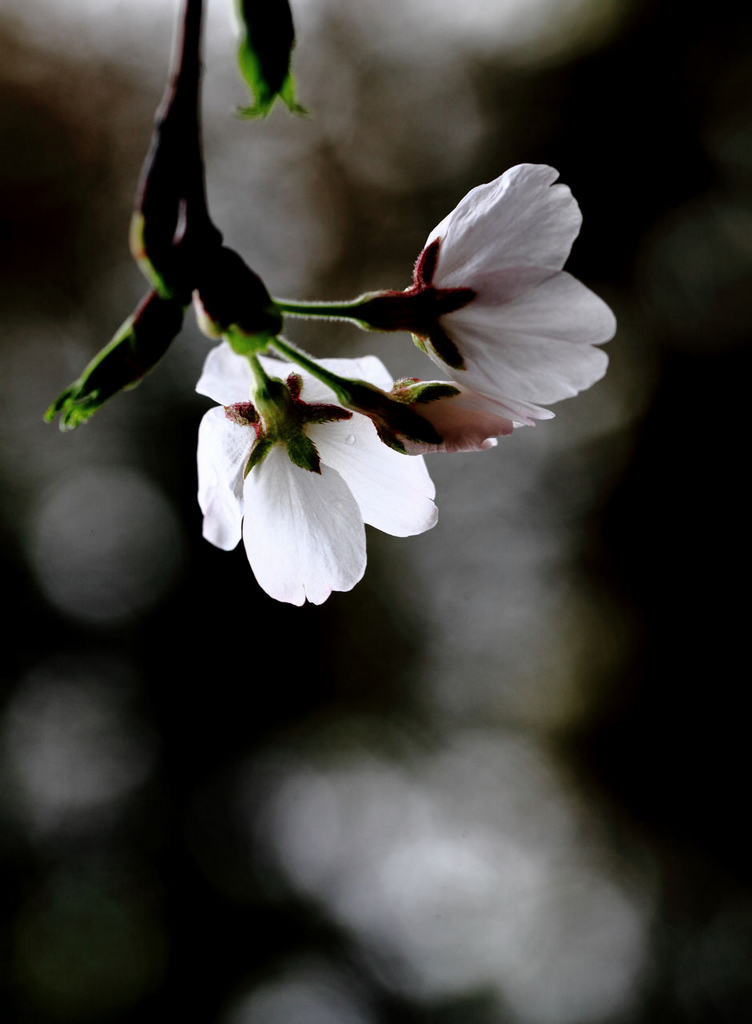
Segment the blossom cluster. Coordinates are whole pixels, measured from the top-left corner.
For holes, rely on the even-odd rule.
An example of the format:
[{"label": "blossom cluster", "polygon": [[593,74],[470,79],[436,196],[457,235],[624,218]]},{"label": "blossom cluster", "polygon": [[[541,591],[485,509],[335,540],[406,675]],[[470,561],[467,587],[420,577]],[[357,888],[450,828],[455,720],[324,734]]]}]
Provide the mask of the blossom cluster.
[{"label": "blossom cluster", "polygon": [[[271,597],[295,604],[323,602],[333,591],[349,591],[363,575],[366,563],[364,523],[396,536],[419,534],[435,525],[434,488],[424,464],[424,454],[488,450],[516,427],[554,416],[547,406],[590,387],[606,373],[607,355],[598,347],[615,333],[615,319],[607,304],[563,269],[581,225],[580,209],[551,166],[523,164],[472,190],[430,234],[415,266],[413,285],[405,290],[370,293],[346,304],[275,303],[281,314],[349,319],[371,331],[407,331],[449,380],[393,380],[378,358],[314,360],[277,335],[258,344],[238,338],[238,328],[224,326],[216,332],[226,339],[208,355],[197,390],[220,404],[203,416],[198,445],[199,501],[204,517],[204,537],[223,550],[234,548],[242,539],[258,583]],[[260,353],[273,350],[286,361]]]},{"label": "blossom cluster", "polygon": [[[86,422],[113,395],[137,385],[156,365],[180,331],[187,306],[193,303],[201,330],[221,344],[208,355],[197,389],[218,403],[200,422],[198,450],[199,497],[205,538],[224,550],[242,541],[258,583],[271,597],[294,604],[321,603],[334,591],[349,591],[366,571],[365,524],[399,537],[420,533],[435,525],[434,488],[423,461],[426,454],[486,451],[516,428],[554,416],[547,406],[593,385],[605,372],[608,358],[598,346],[613,337],[616,322],[607,304],[563,269],[582,222],[578,204],[551,166],[521,164],[469,192],[429,236],[415,265],[412,285],[401,291],[372,292],[341,304],[276,300],[239,253],[226,245],[209,212],[201,136],[201,100],[203,0],[182,0],[171,68],[141,176],[130,231],[130,251],[151,288],[132,315],[46,411],[65,431]],[[296,99],[290,63],[295,34],[288,0],[264,4],[235,0],[239,68],[254,97],[242,116],[264,117],[278,98],[294,113],[305,112]],[[448,379],[392,378],[379,359],[313,359],[281,334],[287,315],[348,320],[368,331],[406,331]]]}]

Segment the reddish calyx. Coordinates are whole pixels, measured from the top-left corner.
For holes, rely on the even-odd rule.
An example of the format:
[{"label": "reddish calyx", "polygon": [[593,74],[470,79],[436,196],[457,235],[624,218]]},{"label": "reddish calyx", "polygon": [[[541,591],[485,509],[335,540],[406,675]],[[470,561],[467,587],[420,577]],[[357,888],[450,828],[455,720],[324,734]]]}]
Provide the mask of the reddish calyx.
[{"label": "reddish calyx", "polygon": [[374,329],[386,331],[406,330],[428,341],[441,359],[454,369],[464,369],[464,361],[455,344],[440,325],[440,318],[465,306],[475,298],[476,292],[470,288],[435,288],[432,284],[438,260],[440,241],[438,237],[422,251],[415,266],[413,286],[403,291],[385,291],[372,296],[358,309],[358,317]]}]

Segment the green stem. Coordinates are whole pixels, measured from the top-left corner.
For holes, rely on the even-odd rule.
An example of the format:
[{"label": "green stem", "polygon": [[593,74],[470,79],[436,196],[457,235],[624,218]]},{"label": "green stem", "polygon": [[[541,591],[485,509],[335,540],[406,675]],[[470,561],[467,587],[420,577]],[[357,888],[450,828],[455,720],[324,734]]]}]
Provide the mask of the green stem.
[{"label": "green stem", "polygon": [[270,399],[270,392],[271,378],[267,375],[255,353],[246,353],[246,357],[250,366],[253,378],[252,389],[252,398],[254,402],[262,404]]},{"label": "green stem", "polygon": [[356,311],[370,301],[371,296],[367,295],[345,302],[302,302],[283,299],[274,299],[275,304],[281,313],[302,318],[324,318],[334,320],[347,320],[355,323],[363,329],[369,329],[369,325],[357,316]]},{"label": "green stem", "polygon": [[270,342],[280,353],[306,370],[314,377],[332,389],[341,400],[346,401],[350,399],[350,382],[326,369],[301,349],[280,337],[276,337]]}]

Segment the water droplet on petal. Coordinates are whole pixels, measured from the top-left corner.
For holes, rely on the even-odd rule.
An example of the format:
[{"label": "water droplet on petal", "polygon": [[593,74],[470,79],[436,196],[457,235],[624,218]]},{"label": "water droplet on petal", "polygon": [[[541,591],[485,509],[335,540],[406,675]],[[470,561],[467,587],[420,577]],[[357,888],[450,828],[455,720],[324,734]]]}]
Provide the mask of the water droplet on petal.
[{"label": "water droplet on petal", "polygon": [[346,436],[345,440],[346,444],[350,445],[354,445],[356,440],[356,439],[354,434],[350,434]]}]

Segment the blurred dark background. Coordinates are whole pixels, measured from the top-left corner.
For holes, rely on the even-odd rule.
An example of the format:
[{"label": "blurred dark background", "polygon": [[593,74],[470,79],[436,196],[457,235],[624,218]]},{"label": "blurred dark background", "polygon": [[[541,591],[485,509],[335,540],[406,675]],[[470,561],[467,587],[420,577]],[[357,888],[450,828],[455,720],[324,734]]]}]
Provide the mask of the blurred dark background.
[{"label": "blurred dark background", "polygon": [[[608,378],[533,430],[521,430],[487,454],[429,459],[442,516],[430,534],[403,541],[371,532],[366,579],[318,608],[278,606],[257,589],[242,549],[227,555],[202,541],[195,472],[196,429],[208,402],[192,391],[208,347],[191,322],[155,374],[70,436],[42,422],[42,412],[130,312],[145,288],[126,250],[130,206],[166,70],[175,6],[163,3],[0,1],[0,358],[4,673],[0,702],[0,1019],[23,1024],[146,1024],[171,1018],[220,1024],[624,1024],[752,1020],[752,907],[747,718],[743,711],[747,639],[746,402],[752,322],[752,14],[727,0],[693,8],[670,0],[354,0],[295,0],[297,92],[313,116],[242,123],[231,114],[247,97],[235,71],[228,11],[210,1],[205,98],[205,134],[211,207],[220,226],[278,296],[345,298],[376,287],[404,287],[426,235],[468,189],[520,161],[552,163],[580,201],[585,222],[568,268],[614,306],[619,322]],[[290,325],[290,335],[319,355],[378,352],[396,376],[427,371],[406,336],[383,339],[323,325]]]}]

